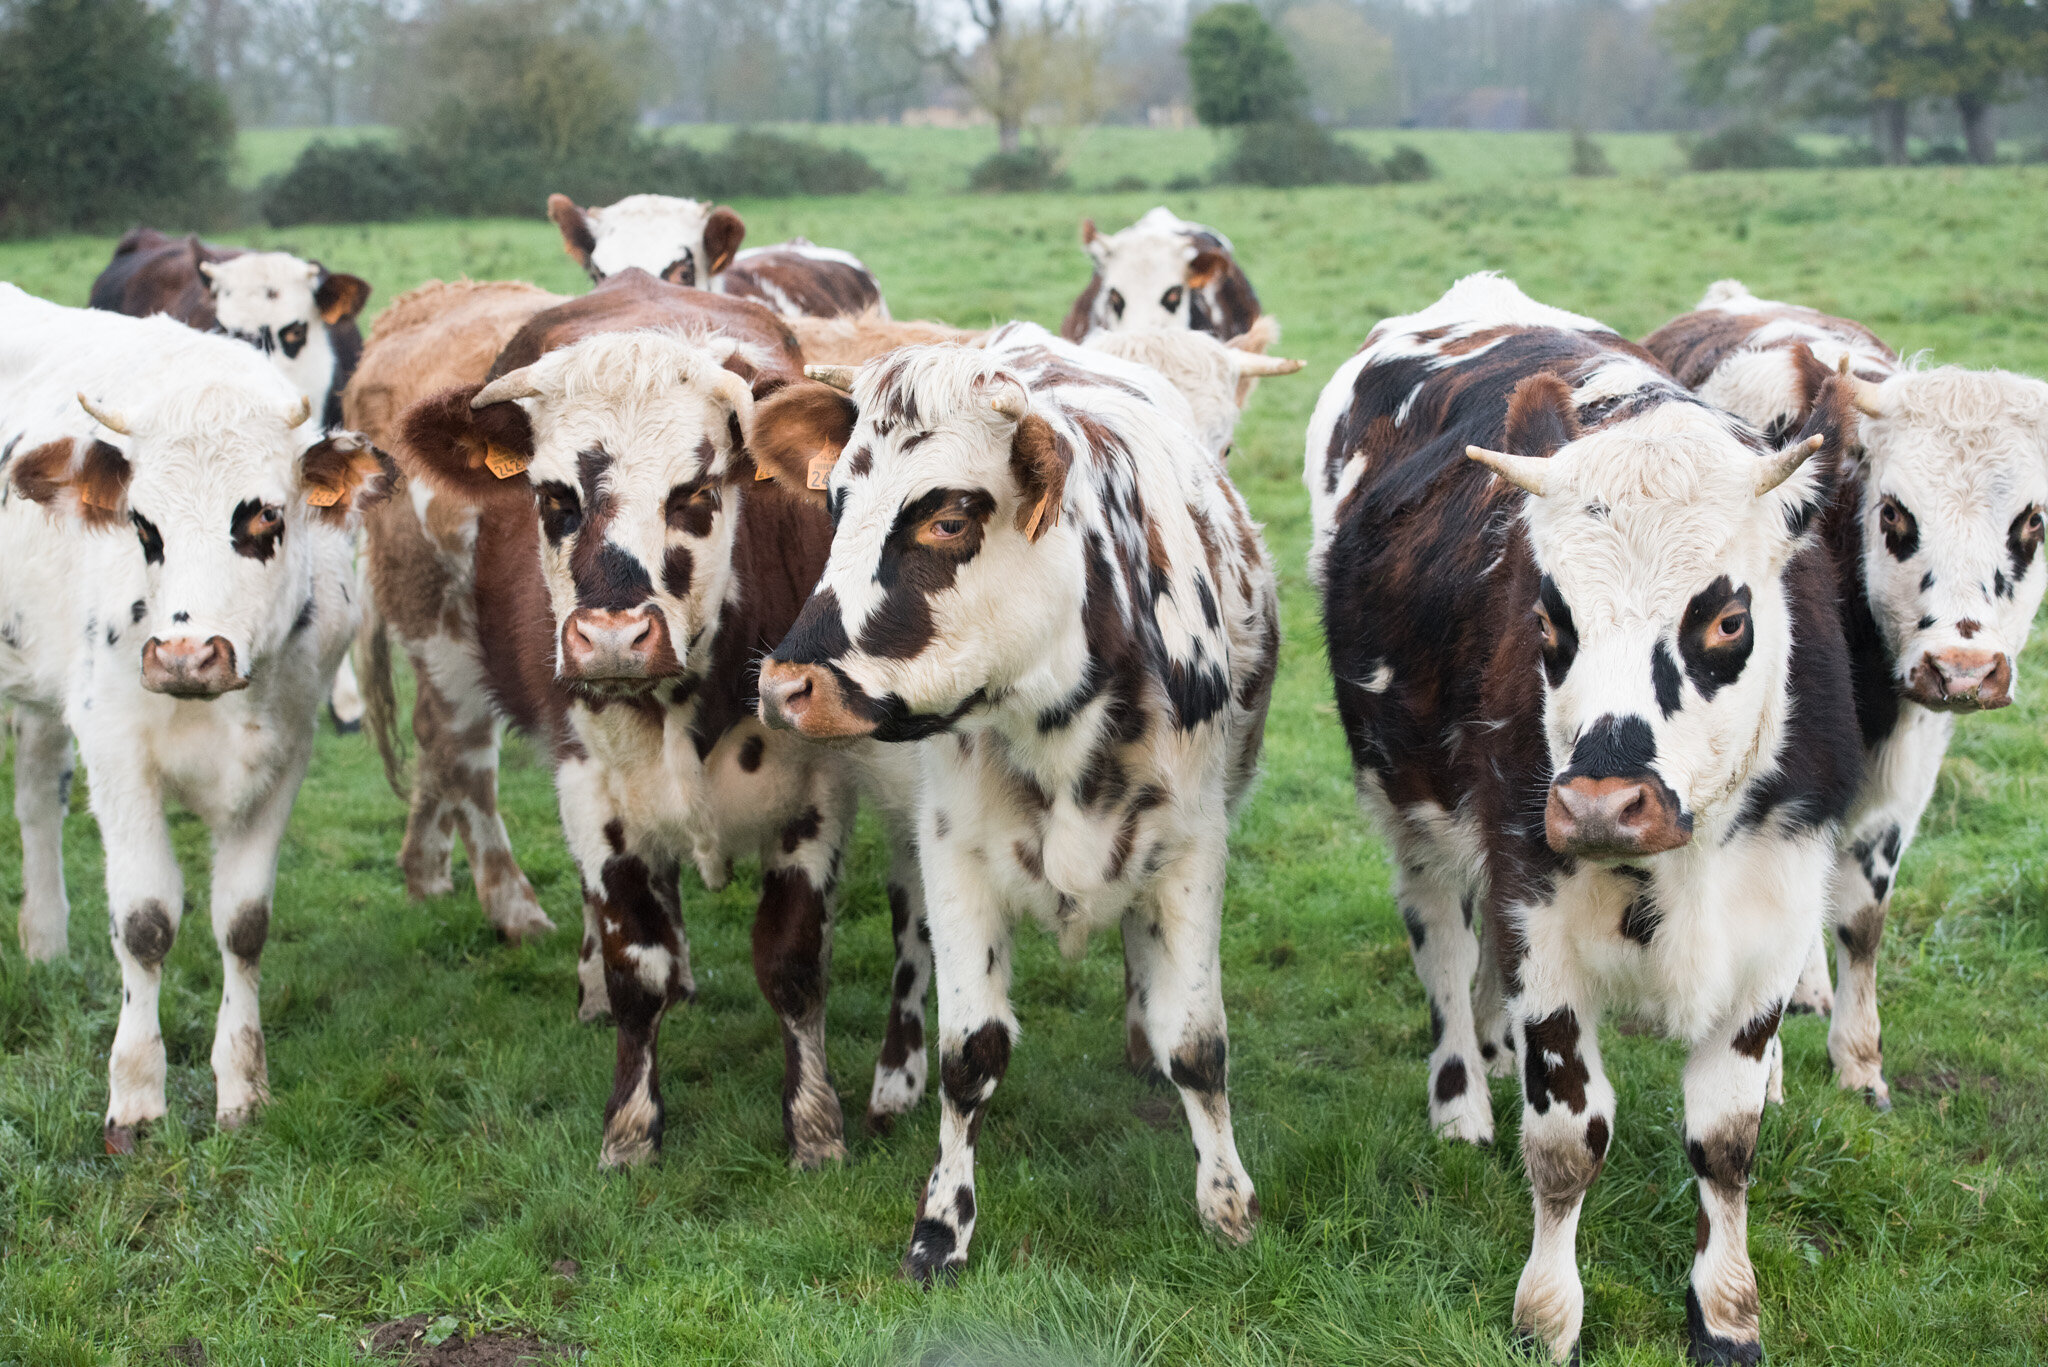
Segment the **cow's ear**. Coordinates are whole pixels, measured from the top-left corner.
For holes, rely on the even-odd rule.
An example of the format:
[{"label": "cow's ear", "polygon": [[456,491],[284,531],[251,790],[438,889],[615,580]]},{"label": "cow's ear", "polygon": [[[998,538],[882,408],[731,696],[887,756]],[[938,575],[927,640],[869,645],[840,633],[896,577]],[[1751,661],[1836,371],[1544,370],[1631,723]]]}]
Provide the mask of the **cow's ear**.
[{"label": "cow's ear", "polygon": [[566,253],[595,278],[600,278],[591,263],[596,244],[594,232],[586,212],[562,193],[550,194],[547,203],[548,216],[556,224],[562,235]]},{"label": "cow's ear", "polygon": [[398,473],[392,458],[359,433],[343,430],[331,432],[303,454],[299,463],[304,500],[319,518],[333,526],[346,526],[352,516],[388,495]]},{"label": "cow's ear", "polygon": [[706,264],[703,279],[698,283],[708,289],[710,278],[728,267],[738,252],[745,235],[744,221],[737,212],[721,204],[713,209],[706,221],[703,237]]},{"label": "cow's ear", "polygon": [[409,477],[420,479],[433,488],[475,501],[511,496],[531,498],[531,485],[525,472],[535,452],[531,420],[517,403],[507,401],[473,410],[471,403],[484,386],[474,384],[447,390],[416,403],[405,412],[401,425],[402,439],[395,454],[398,465]]},{"label": "cow's ear", "polygon": [[355,317],[365,305],[371,293],[371,286],[359,277],[343,273],[327,273],[322,266],[322,276],[315,292],[315,302],[323,320],[330,327]]},{"label": "cow's ear", "polygon": [[1019,421],[1012,438],[1011,465],[1020,487],[1021,499],[1016,525],[1034,543],[1048,530],[1058,524],[1064,497],[1064,487],[1072,462],[1072,447],[1042,416],[1027,412]]},{"label": "cow's ear", "polygon": [[1084,249],[1099,266],[1106,261],[1108,250],[1106,241],[1098,231],[1093,218],[1083,218],[1081,226],[1081,243]]},{"label": "cow's ear", "polygon": [[120,449],[102,440],[64,438],[35,447],[16,456],[8,465],[8,480],[15,494],[59,513],[75,516],[88,527],[99,529],[119,527],[127,521],[126,495],[134,469]]},{"label": "cow's ear", "polygon": [[1205,247],[1197,251],[1189,261],[1187,269],[1187,285],[1196,290],[1207,288],[1227,267],[1229,259],[1225,253],[1212,248]]},{"label": "cow's ear", "polygon": [[815,379],[788,383],[753,408],[746,444],[756,466],[755,479],[774,479],[786,489],[805,496],[822,506],[830,470],[848,441],[858,417],[858,408],[847,394]]},{"label": "cow's ear", "polygon": [[1517,384],[1509,400],[1505,428],[1505,451],[1515,455],[1534,458],[1546,458],[1580,435],[1572,388],[1554,373],[1540,372],[1525,378]]},{"label": "cow's ear", "polygon": [[1818,359],[1805,341],[1798,341],[1789,349],[1794,367],[1798,402],[1797,421],[1803,423],[1813,411],[1825,384],[1836,372]]}]

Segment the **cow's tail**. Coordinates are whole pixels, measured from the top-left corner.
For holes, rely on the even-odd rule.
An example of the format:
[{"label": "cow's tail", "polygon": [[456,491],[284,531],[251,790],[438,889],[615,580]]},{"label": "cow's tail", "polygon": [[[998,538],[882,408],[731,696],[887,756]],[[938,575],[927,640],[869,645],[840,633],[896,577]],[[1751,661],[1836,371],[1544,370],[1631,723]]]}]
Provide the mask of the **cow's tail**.
[{"label": "cow's tail", "polygon": [[402,801],[410,801],[411,782],[406,772],[407,757],[397,696],[389,628],[366,589],[363,615],[357,638],[357,653],[364,714],[363,724],[370,733],[377,748],[388,784]]}]

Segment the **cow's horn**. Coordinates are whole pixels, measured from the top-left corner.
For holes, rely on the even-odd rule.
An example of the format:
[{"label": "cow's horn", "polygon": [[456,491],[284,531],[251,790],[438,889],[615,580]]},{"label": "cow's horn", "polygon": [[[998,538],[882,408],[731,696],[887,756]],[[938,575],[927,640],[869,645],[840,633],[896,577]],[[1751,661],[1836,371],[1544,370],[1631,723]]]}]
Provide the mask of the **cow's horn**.
[{"label": "cow's horn", "polygon": [[1769,493],[1783,483],[1808,459],[1824,445],[1824,437],[1815,435],[1764,458],[1757,473],[1755,491],[1759,497]]},{"label": "cow's horn", "polygon": [[129,435],[130,429],[126,418],[117,411],[99,406],[82,392],[78,392],[77,398],[82,408],[101,425],[118,434]]},{"label": "cow's horn", "polygon": [[285,424],[288,429],[295,429],[306,421],[311,413],[311,400],[302,393],[285,416]]},{"label": "cow's horn", "polygon": [[845,392],[851,391],[858,367],[842,365],[805,365],[804,370],[807,377]]},{"label": "cow's horn", "polygon": [[1495,451],[1475,445],[1468,445],[1465,450],[1467,457],[1485,465],[1501,478],[1518,487],[1538,496],[1544,496],[1551,470],[1550,460],[1526,457]]},{"label": "cow's horn", "polygon": [[1879,386],[1850,371],[1850,357],[1844,353],[1838,364],[1838,374],[1848,383],[1852,401],[1859,411],[1872,418],[1883,418]]},{"label": "cow's horn", "polygon": [[472,409],[478,409],[502,402],[539,396],[542,392],[530,376],[531,367],[523,367],[509,372],[486,385],[471,400]]},{"label": "cow's horn", "polygon": [[997,396],[991,399],[991,406],[997,413],[1014,422],[1021,422],[1029,410],[1029,397],[1020,387],[1009,387]]},{"label": "cow's horn", "polygon": [[739,421],[743,433],[751,429],[753,410],[753,394],[747,382],[735,372],[721,368],[713,373],[710,382],[710,389],[731,408]]},{"label": "cow's horn", "polygon": [[1236,361],[1238,372],[1245,376],[1277,376],[1295,373],[1305,368],[1306,360],[1273,356],[1255,352],[1243,352]]}]

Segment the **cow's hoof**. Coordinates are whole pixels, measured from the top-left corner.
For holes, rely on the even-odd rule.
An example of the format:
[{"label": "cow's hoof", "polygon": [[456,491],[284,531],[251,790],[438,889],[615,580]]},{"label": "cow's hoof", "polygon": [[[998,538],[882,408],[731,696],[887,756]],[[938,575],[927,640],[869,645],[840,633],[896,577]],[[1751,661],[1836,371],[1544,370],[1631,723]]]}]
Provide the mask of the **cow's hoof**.
[{"label": "cow's hoof", "polygon": [[910,1246],[901,1264],[900,1274],[904,1279],[925,1287],[955,1284],[966,1260],[965,1251],[957,1248],[957,1234],[951,1226],[940,1220],[924,1218],[917,1221]]},{"label": "cow's hoof", "polygon": [[1200,1213],[1221,1239],[1234,1246],[1242,1246],[1250,1242],[1255,1232],[1260,1213],[1260,1206],[1256,1194],[1250,1191],[1248,1179],[1239,1179],[1239,1185],[1232,1190],[1211,1184],[1210,1198]]},{"label": "cow's hoof", "polygon": [[660,1122],[657,1116],[651,1124],[614,1124],[607,1127],[600,1155],[600,1169],[617,1170],[643,1166],[657,1158],[660,1150]]},{"label": "cow's hoof", "polygon": [[515,946],[545,937],[556,929],[555,923],[535,906],[531,915],[502,921],[494,920],[493,925],[500,939],[506,943]]},{"label": "cow's hoof", "polygon": [[109,1156],[124,1157],[130,1156],[135,1152],[139,1126],[119,1124],[108,1121],[104,1129],[104,1139],[105,1151]]},{"label": "cow's hoof", "polygon": [[1555,1357],[1553,1351],[1528,1329],[1517,1329],[1515,1336],[1516,1344],[1521,1355],[1533,1361],[1545,1361],[1560,1362],[1570,1367],[1580,1367],[1582,1360],[1580,1344],[1576,1341],[1572,1343],[1567,1354],[1561,1358]]},{"label": "cow's hoof", "polygon": [[1887,1085],[1880,1079],[1877,1083],[1864,1089],[1865,1098],[1873,1110],[1879,1113],[1889,1113],[1893,1108]]},{"label": "cow's hoof", "polygon": [[864,1120],[864,1132],[871,1137],[884,1138],[892,1135],[895,1127],[896,1116],[891,1112],[870,1110],[866,1114]]},{"label": "cow's hoof", "polygon": [[792,1169],[804,1171],[816,1171],[829,1162],[841,1162],[846,1158],[847,1152],[843,1139],[836,1138],[826,1141],[807,1143],[793,1150],[790,1162]]},{"label": "cow's hoof", "polygon": [[451,872],[445,870],[437,875],[407,876],[407,893],[410,900],[423,901],[449,895],[453,892],[454,886]]},{"label": "cow's hoof", "polygon": [[346,720],[330,705],[328,711],[332,727],[336,734],[344,736],[360,733],[364,726],[360,715]]}]

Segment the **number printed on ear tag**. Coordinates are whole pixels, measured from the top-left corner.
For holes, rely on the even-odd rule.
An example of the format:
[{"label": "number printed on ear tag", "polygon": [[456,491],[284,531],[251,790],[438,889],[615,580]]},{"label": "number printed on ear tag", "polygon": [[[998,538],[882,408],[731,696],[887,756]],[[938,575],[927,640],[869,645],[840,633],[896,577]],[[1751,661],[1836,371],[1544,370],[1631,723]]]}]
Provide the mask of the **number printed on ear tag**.
[{"label": "number printed on ear tag", "polygon": [[838,451],[828,448],[821,451],[810,460],[807,472],[807,489],[823,491],[828,487],[829,473],[837,459]]},{"label": "number printed on ear tag", "polygon": [[529,459],[491,443],[487,448],[485,459],[486,468],[498,479],[507,479],[524,472],[530,463]]},{"label": "number printed on ear tag", "polygon": [[318,508],[325,508],[333,506],[341,502],[344,495],[342,490],[320,486],[312,487],[306,494],[305,499],[307,505]]}]

